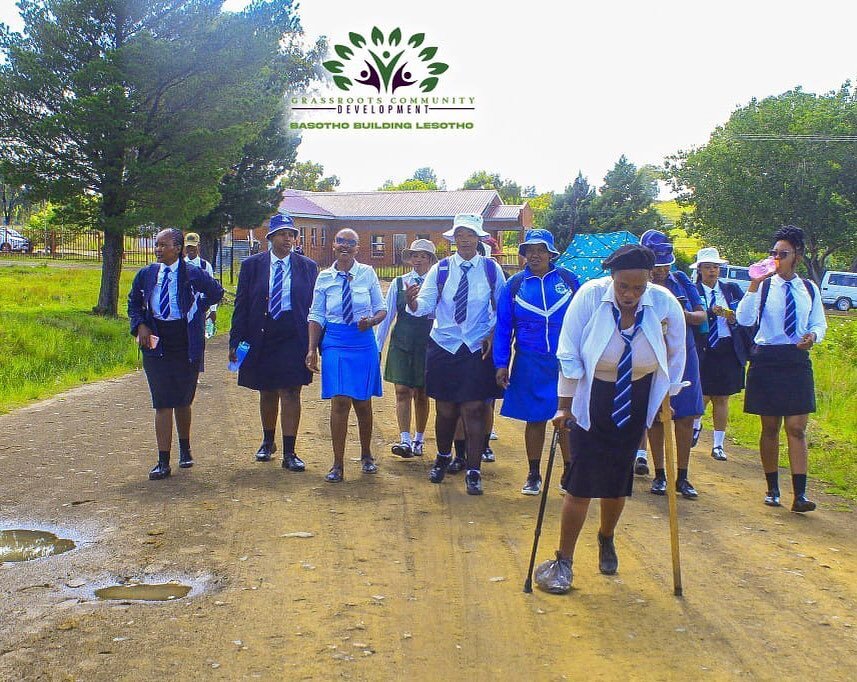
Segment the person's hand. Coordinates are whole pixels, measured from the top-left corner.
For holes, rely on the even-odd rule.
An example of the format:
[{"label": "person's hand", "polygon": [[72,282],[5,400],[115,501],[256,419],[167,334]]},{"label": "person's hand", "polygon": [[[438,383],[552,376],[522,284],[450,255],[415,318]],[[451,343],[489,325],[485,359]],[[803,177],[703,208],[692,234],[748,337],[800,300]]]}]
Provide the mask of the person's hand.
[{"label": "person's hand", "polygon": [[482,360],[485,360],[491,355],[493,346],[493,335],[491,335],[482,340]]},{"label": "person's hand", "polygon": [[421,287],[419,284],[414,283],[408,286],[405,290],[405,294],[407,302],[410,303],[414,301],[417,297]]},{"label": "person's hand", "polygon": [[496,370],[496,382],[499,387],[506,389],[509,385],[509,372],[508,368],[503,367]]},{"label": "person's hand", "polygon": [[357,326],[361,332],[365,331],[373,326],[373,319],[368,317],[362,317],[358,322]]},{"label": "person's hand", "polygon": [[237,353],[236,349],[233,348],[229,350],[229,356],[228,354],[229,361],[233,363],[238,361],[237,360]]},{"label": "person's hand", "polygon": [[148,326],[144,324],[140,324],[138,327],[137,340],[140,347],[145,349],[149,349],[151,341],[150,338],[152,335],[152,330]]},{"label": "person's hand", "polygon": [[216,311],[209,311],[209,313],[208,317],[211,319],[212,323],[216,323],[217,314]]},{"label": "person's hand", "polygon": [[810,332],[803,335],[800,340],[796,345],[797,348],[801,350],[809,350],[814,345],[816,338],[815,333]]},{"label": "person's hand", "polygon": [[569,430],[571,424],[576,421],[571,412],[570,408],[558,408],[552,420],[552,423],[555,429],[563,433]]},{"label": "person's hand", "polygon": [[318,350],[310,350],[307,355],[305,359],[305,365],[311,372],[316,374],[320,373],[318,362]]},{"label": "person's hand", "polygon": [[757,278],[751,278],[751,282],[750,286],[749,291],[753,292],[757,291],[763,281],[772,277],[776,274],[776,270],[775,270]]}]

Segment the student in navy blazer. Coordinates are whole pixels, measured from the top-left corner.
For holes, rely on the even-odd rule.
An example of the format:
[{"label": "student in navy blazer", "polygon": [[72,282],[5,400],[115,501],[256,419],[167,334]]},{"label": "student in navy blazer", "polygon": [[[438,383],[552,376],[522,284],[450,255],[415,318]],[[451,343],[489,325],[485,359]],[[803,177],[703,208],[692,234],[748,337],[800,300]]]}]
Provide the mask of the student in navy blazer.
[{"label": "student in navy blazer", "polygon": [[276,448],[274,441],[278,412],[280,416],[283,438],[283,467],[296,472],[305,470],[305,463],[295,454],[295,441],[301,413],[300,395],[302,386],[311,383],[312,375],[305,365],[305,358],[308,351],[308,315],[318,271],[317,263],[294,250],[299,234],[290,216],[278,214],[270,219],[267,237],[271,245],[271,250],[248,257],[241,266],[230,335],[230,358],[234,359],[237,346],[243,341],[249,343],[250,349],[239,370],[238,384],[259,391],[263,440],[256,456],[257,461],[269,461]]},{"label": "student in navy blazer", "polygon": [[180,448],[180,467],[187,468],[193,465],[190,448],[191,405],[195,396],[198,374],[203,368],[204,345],[204,322],[208,308],[222,299],[223,290],[220,284],[203,270],[185,262],[182,256],[184,237],[179,229],[166,229],[157,234],[154,252],[159,262],[143,267],[135,277],[129,294],[127,310],[130,321],[130,334],[137,337],[143,356],[143,364],[156,412],[155,428],[159,454],[158,463],[148,474],[151,481],[166,478],[172,472],[169,466],[174,413]]}]

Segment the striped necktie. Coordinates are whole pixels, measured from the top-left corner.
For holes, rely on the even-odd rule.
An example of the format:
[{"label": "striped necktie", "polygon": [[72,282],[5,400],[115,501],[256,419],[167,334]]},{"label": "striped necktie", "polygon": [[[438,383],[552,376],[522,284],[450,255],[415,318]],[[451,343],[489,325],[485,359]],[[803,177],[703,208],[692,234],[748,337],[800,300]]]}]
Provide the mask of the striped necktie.
[{"label": "striped necktie", "polygon": [[169,320],[171,311],[169,286],[170,278],[170,268],[165,268],[161,286],[160,297],[160,310],[161,318],[165,320]]},{"label": "striped necktie", "polygon": [[282,313],[282,299],[284,275],[284,269],[282,260],[278,260],[275,271],[269,303],[269,314],[276,321]]},{"label": "striped necktie", "polygon": [[713,348],[719,340],[718,325],[718,320],[716,315],[714,314],[713,309],[716,304],[715,290],[712,288],[711,297],[711,302],[709,308],[709,323],[708,344],[709,348]]},{"label": "striped necktie", "polygon": [[617,368],[617,378],[613,406],[612,419],[618,428],[622,428],[630,420],[631,412],[632,380],[632,341],[639,330],[645,308],[641,308],[635,317],[634,327],[630,333],[623,332],[621,328],[621,315],[619,310],[614,306],[612,310],[619,334],[625,346]]},{"label": "striped necktie", "polygon": [[796,335],[796,309],[795,302],[791,287],[791,281],[784,281],[785,307],[784,332],[792,341]]},{"label": "striped necktie", "polygon": [[342,297],[341,304],[342,316],[346,324],[353,324],[353,315],[352,296],[348,273],[343,272],[339,272],[338,275],[343,280],[341,293]]},{"label": "striped necktie", "polygon": [[459,282],[457,290],[454,296],[453,301],[455,307],[454,312],[454,318],[457,324],[461,324],[465,321],[467,314],[467,307],[469,286],[467,274],[472,265],[470,262],[463,262],[461,265],[461,278]]}]

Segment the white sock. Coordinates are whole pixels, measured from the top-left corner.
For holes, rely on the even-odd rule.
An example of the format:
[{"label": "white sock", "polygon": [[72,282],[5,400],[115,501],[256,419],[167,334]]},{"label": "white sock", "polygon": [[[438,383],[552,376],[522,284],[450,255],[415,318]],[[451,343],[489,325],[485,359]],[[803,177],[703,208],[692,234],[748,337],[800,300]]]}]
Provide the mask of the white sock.
[{"label": "white sock", "polygon": [[715,430],[713,433],[713,437],[714,447],[722,447],[724,443],[725,435],[725,431],[719,431]]},{"label": "white sock", "polygon": [[647,460],[647,450],[643,449],[639,449],[636,456],[638,459],[641,458],[645,460]]},{"label": "white sock", "polygon": [[402,444],[403,443],[410,445],[411,443],[411,438],[410,433],[411,432],[407,431],[405,432],[401,432],[400,435]]},{"label": "white sock", "polygon": [[415,442],[423,442],[424,440],[424,433],[420,432],[416,432],[414,435],[413,440]]},{"label": "white sock", "polygon": [[699,417],[694,419],[693,426],[694,429],[699,430],[701,427],[701,417]]}]

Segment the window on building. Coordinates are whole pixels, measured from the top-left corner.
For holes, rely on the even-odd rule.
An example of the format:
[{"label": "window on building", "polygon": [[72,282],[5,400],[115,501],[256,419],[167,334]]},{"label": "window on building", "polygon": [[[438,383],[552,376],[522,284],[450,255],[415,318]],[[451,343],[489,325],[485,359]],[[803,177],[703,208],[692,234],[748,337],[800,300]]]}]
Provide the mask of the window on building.
[{"label": "window on building", "polygon": [[321,231],[321,246],[324,247],[327,245],[327,228],[322,226]]},{"label": "window on building", "polygon": [[428,233],[417,233],[416,235],[416,239],[423,239],[430,240],[430,234]]},{"label": "window on building", "polygon": [[384,235],[376,234],[371,235],[371,258],[383,258],[385,254],[385,240]]},{"label": "window on building", "polygon": [[317,244],[317,228],[313,227],[312,229],[311,227],[311,246],[316,248]]}]

